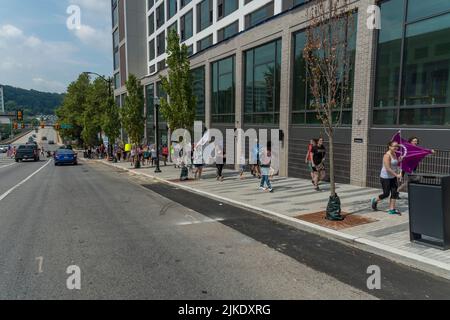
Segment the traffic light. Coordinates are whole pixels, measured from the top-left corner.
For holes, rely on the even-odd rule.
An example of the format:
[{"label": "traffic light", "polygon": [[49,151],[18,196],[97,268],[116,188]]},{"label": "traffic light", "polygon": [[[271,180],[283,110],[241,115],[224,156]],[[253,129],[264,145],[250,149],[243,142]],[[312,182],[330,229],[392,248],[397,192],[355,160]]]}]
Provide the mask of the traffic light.
[{"label": "traffic light", "polygon": [[23,112],[22,110],[18,110],[16,115],[17,119],[18,122],[23,121]]}]

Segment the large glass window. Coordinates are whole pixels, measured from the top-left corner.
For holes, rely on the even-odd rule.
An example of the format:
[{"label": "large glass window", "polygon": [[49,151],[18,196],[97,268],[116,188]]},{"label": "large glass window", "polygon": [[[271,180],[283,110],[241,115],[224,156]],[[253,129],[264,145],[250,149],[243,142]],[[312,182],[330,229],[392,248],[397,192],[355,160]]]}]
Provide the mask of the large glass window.
[{"label": "large glass window", "polygon": [[149,61],[151,61],[155,59],[155,41],[153,38],[149,43]]},{"label": "large glass window", "polygon": [[182,8],[192,1],[193,0],[180,0],[180,2],[181,8]]},{"label": "large glass window", "polygon": [[205,0],[198,4],[197,7],[197,32],[199,32],[205,29],[211,25],[213,21],[213,1],[211,0]]},{"label": "large glass window", "polygon": [[[450,11],[450,1],[438,1],[421,2],[414,0],[391,0],[381,3],[381,19],[382,27],[379,32],[376,86],[373,115],[373,125],[407,125],[442,126],[450,124],[450,40],[450,13],[443,13]],[[407,1],[408,12],[404,21],[405,1]]]},{"label": "large glass window", "polygon": [[118,22],[118,6],[115,6],[113,10],[112,19],[113,28],[117,26]]},{"label": "large glass window", "polygon": [[150,84],[146,86],[146,94],[147,116],[147,131],[148,141],[151,142],[155,141],[154,118],[154,84]]},{"label": "large glass window", "polygon": [[165,53],[165,33],[164,31],[158,35],[157,38],[157,55],[159,56]]},{"label": "large glass window", "polygon": [[116,30],[113,34],[113,48],[115,49],[119,47],[119,41],[120,43],[119,36],[119,32],[117,28]]},{"label": "large glass window", "polygon": [[268,44],[249,50],[245,52],[245,74],[244,103],[245,107],[244,112],[244,123],[257,124],[275,124],[279,123],[280,102],[280,79],[281,57],[281,39]]},{"label": "large glass window", "polygon": [[115,49],[114,54],[114,59],[113,63],[114,69],[115,70],[119,69],[119,65],[120,61],[119,56],[119,49],[117,49],[119,48]]},{"label": "large glass window", "polygon": [[197,51],[201,51],[204,50],[213,45],[213,36],[212,34],[202,39],[197,42]]},{"label": "large glass window", "polygon": [[273,16],[274,12],[274,2],[272,1],[266,5],[260,8],[249,14],[245,17],[245,25],[246,29],[254,26]]},{"label": "large glass window", "polygon": [[161,4],[161,5],[157,7],[156,12],[156,20],[157,28],[160,28],[165,22],[165,10],[164,3]]},{"label": "large glass window", "polygon": [[150,36],[154,33],[155,29],[154,12],[153,12],[149,15],[148,20],[148,35]]},{"label": "large glass window", "polygon": [[427,1],[419,0],[409,0],[408,5],[408,12],[407,17],[409,22],[422,18],[424,18],[440,13],[445,12],[450,10],[450,1],[446,0],[431,0]]},{"label": "large glass window", "polygon": [[181,41],[185,41],[193,36],[193,12],[191,9],[190,11],[183,16],[182,16],[180,21],[181,31]]},{"label": "large glass window", "polygon": [[239,0],[217,0],[217,12],[218,20],[219,20],[237,10],[239,6]]},{"label": "large glass window", "polygon": [[[321,123],[317,116],[317,112],[314,106],[314,99],[310,91],[310,84],[308,83],[306,63],[303,57],[303,52],[307,39],[304,31],[294,34],[294,69],[292,95],[292,116],[291,120],[292,124],[311,125],[316,125]],[[340,125],[352,125],[353,88],[354,72],[356,48],[356,30],[357,14],[353,14],[353,23],[349,23],[349,29],[347,33],[348,41],[348,52],[346,53],[350,63],[349,74],[349,91],[348,95],[351,99],[342,107],[342,114],[339,120],[340,111],[335,112],[335,121],[340,120]]]},{"label": "large glass window", "polygon": [[211,74],[212,79],[211,82],[212,89],[211,102],[211,121],[214,123],[235,123],[235,59],[234,56],[212,63],[211,68],[212,69]]},{"label": "large glass window", "polygon": [[218,31],[218,41],[221,41],[229,38],[239,33],[239,22],[238,20],[233,23],[219,30]]},{"label": "large glass window", "polygon": [[193,93],[196,98],[196,120],[201,121],[205,121],[205,67],[200,67],[192,70]]},{"label": "large glass window", "polygon": [[167,0],[167,7],[168,19],[169,19],[175,15],[177,11],[177,0]]}]

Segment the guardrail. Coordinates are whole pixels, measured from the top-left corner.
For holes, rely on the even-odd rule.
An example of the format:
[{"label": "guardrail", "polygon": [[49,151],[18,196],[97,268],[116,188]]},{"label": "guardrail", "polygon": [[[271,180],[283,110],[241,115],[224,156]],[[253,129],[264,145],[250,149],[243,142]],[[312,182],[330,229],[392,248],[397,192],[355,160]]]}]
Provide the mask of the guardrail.
[{"label": "guardrail", "polygon": [[0,144],[5,145],[10,144],[19,139],[23,137],[33,131],[33,129],[28,129],[23,132],[17,135],[12,138],[9,138],[5,140],[0,141]]}]

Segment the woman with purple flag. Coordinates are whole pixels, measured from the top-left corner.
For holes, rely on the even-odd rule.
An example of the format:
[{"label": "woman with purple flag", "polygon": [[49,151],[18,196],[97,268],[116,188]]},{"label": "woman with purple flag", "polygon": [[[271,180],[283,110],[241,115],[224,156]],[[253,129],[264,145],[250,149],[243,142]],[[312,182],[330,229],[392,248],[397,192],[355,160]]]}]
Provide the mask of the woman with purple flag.
[{"label": "woman with purple flag", "polygon": [[397,156],[399,145],[396,141],[391,141],[388,145],[388,149],[383,158],[383,164],[380,176],[381,186],[382,184],[383,193],[377,198],[372,198],[372,208],[374,211],[378,211],[378,203],[383,200],[390,196],[390,201],[388,214],[392,215],[401,215],[400,211],[396,209],[396,202],[399,197],[398,186],[398,181],[401,181],[402,177],[400,170],[400,163],[402,162],[402,158]]},{"label": "woman with purple flag", "polygon": [[[402,170],[403,184],[399,187],[398,191],[401,192],[405,191],[408,184],[409,179],[408,174],[413,173],[415,172],[419,164],[419,162],[422,158],[414,165],[414,164],[410,166],[411,172],[408,172],[404,170]],[[412,146],[419,148],[421,148],[417,146],[419,145],[419,141],[418,137],[412,137],[408,139],[408,143]],[[424,154],[425,156],[431,153],[436,154],[434,150],[423,149]],[[408,148],[408,144],[404,147]]]}]

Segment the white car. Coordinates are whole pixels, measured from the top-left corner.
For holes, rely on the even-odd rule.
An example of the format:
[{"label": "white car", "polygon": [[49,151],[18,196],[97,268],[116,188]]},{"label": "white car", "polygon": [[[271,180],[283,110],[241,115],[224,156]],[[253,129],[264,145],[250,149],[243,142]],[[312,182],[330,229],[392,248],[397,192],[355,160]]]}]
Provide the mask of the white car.
[{"label": "white car", "polygon": [[0,145],[0,153],[6,153],[8,150],[8,146],[4,145]]}]

